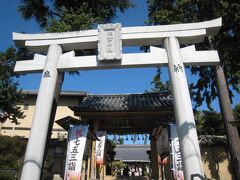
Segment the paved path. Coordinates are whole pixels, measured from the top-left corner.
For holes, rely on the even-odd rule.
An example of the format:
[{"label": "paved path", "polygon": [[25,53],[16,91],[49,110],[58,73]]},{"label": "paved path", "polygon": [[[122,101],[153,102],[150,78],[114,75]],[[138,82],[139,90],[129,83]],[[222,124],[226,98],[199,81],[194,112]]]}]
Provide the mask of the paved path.
[{"label": "paved path", "polygon": [[145,176],[128,176],[130,177],[124,176],[126,177],[118,177],[115,179],[120,180],[149,180],[149,178]]}]

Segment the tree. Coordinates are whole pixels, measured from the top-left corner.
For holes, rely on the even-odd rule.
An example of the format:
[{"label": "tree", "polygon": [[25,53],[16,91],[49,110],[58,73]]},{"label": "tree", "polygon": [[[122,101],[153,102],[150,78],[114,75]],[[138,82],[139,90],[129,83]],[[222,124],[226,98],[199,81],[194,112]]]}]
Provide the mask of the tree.
[{"label": "tree", "polygon": [[106,142],[106,173],[107,175],[111,175],[112,171],[112,163],[114,160],[115,152],[114,150],[116,146],[116,144],[113,140],[107,139]]},{"label": "tree", "polygon": [[1,171],[0,175],[0,179],[9,180],[15,179],[17,178],[13,176],[17,176],[19,172],[23,162],[23,158],[27,142],[26,139],[23,138],[18,136],[12,137],[4,136],[0,136],[0,153],[1,151],[0,158],[0,167]]},{"label": "tree", "polygon": [[[223,26],[217,36],[211,38],[211,44],[218,50],[221,61],[221,65],[224,69],[228,85],[230,86],[239,93],[240,91],[239,87],[240,79],[240,65],[238,62],[238,58],[240,54],[240,43],[239,45],[240,37],[240,29],[237,27],[240,22],[240,1],[218,0],[209,1],[205,0],[197,1],[199,0],[187,1],[183,0],[173,1],[168,1],[164,0],[160,1],[152,0],[148,0],[149,10],[149,17],[148,24],[158,24],[165,25],[163,24],[186,23],[199,22],[213,19],[221,17],[223,18]],[[191,86],[193,93],[193,98],[199,107],[205,100],[210,105],[211,101],[215,99],[217,95],[215,72],[216,71],[214,67],[191,67],[191,71],[193,75],[199,76],[197,83],[192,83]],[[204,42],[197,45],[197,49],[211,49],[208,39],[207,38]],[[233,95],[231,89],[230,92],[231,98]]]},{"label": "tree", "polygon": [[204,111],[199,111],[195,112],[195,116],[197,123],[197,130],[199,135],[225,135],[225,132],[223,123],[221,118],[221,114],[215,111],[210,111],[202,110]]},{"label": "tree", "polygon": [[237,104],[234,108],[233,110],[234,116],[236,123],[238,123],[238,132],[240,135],[239,121],[240,123],[240,104]]},{"label": "tree", "polygon": [[152,82],[150,83],[154,85],[154,87],[149,91],[147,89],[147,92],[156,92],[156,93],[159,92],[157,93],[162,92],[170,92],[170,85],[169,81],[165,81],[167,82],[165,83],[161,81],[161,77],[162,71],[161,73],[161,68],[157,68],[157,73],[156,71],[155,77],[154,75]]},{"label": "tree", "polygon": [[112,170],[114,171],[113,174],[116,175],[120,175],[121,169],[122,169],[126,166],[125,165],[122,161],[114,161],[112,164]]},{"label": "tree", "polygon": [[240,104],[237,104],[234,108],[233,112],[234,110],[234,116],[236,121],[240,121]]},{"label": "tree", "polygon": [[[214,0],[210,1],[204,0],[199,1],[197,0],[190,1],[186,0],[168,1],[164,0],[160,1],[154,0],[148,0],[149,10],[149,24],[162,24],[185,23],[205,21],[220,17],[223,17],[223,25],[220,31],[216,37],[207,37],[204,42],[197,45],[197,49],[217,49],[221,60],[220,66],[216,67],[191,67],[192,74],[198,76],[199,78],[196,83],[192,83],[190,86],[192,90],[192,96],[197,106],[200,106],[205,100],[211,110],[210,104],[217,96],[217,92],[219,92],[220,98],[221,110],[229,142],[229,146],[232,159],[232,163],[236,179],[240,179],[240,143],[238,133],[236,128],[229,124],[229,122],[234,120],[228,98],[228,93],[232,98],[233,94],[231,89],[227,90],[226,84],[238,93],[239,93],[240,75],[240,65],[238,61],[240,53],[240,30],[238,26],[240,22],[240,2],[236,0],[231,1],[229,0]],[[225,84],[225,78],[222,69],[224,69],[226,80]]]},{"label": "tree", "polygon": [[19,123],[18,119],[22,119],[25,117],[23,112],[21,108],[15,105],[17,104],[17,103],[22,101],[23,100],[23,96],[21,92],[17,89],[18,83],[17,83],[14,78],[18,76],[13,72],[14,66],[16,61],[20,55],[23,55],[23,51],[19,50],[19,51],[13,48],[9,48],[4,52],[0,52],[0,107],[2,111],[0,115],[0,135],[1,133],[1,128],[3,123],[7,120],[11,120],[13,123],[17,124]]},{"label": "tree", "polygon": [[[18,7],[19,11],[25,19],[29,19],[34,18],[39,25],[43,28],[50,27],[50,31],[52,32],[52,30],[62,31],[66,30],[71,31],[85,29],[89,29],[95,23],[103,23],[110,22],[116,15],[117,10],[123,12],[130,7],[134,5],[128,0],[114,0],[110,1],[102,0],[91,0],[93,1],[83,0],[78,1],[76,0],[70,0],[66,1],[62,0],[54,0],[52,4],[48,3],[43,0],[22,0],[22,4]],[[51,27],[54,27],[53,30]]]}]

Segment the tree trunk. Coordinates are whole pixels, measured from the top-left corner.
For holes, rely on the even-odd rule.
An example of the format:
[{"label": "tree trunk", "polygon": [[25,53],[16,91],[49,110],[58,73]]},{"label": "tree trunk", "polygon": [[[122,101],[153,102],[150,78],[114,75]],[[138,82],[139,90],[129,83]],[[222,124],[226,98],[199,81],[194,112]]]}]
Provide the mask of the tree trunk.
[{"label": "tree trunk", "polygon": [[226,81],[223,70],[221,66],[218,66],[216,70],[217,81],[217,85],[219,97],[219,101],[223,120],[225,125],[228,141],[231,158],[231,162],[234,178],[236,180],[240,180],[240,141],[238,132],[237,127],[229,123],[234,121],[234,118],[230,100],[227,86]]},{"label": "tree trunk", "polygon": [[2,125],[3,127],[3,122],[1,120],[0,123],[0,134],[1,136]]}]

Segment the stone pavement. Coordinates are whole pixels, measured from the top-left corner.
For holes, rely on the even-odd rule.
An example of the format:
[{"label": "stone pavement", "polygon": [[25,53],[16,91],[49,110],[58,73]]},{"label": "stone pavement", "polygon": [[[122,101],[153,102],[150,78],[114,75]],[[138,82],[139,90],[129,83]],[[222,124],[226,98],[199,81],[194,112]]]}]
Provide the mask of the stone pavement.
[{"label": "stone pavement", "polygon": [[122,177],[118,177],[115,179],[120,180],[148,180],[150,179],[146,176],[124,176]]}]

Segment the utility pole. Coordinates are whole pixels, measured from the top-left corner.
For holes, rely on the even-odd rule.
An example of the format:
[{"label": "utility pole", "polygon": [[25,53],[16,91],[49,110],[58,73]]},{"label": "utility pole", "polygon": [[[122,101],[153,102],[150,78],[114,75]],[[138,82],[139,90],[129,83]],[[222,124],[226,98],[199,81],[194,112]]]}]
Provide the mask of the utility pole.
[{"label": "utility pole", "polygon": [[233,172],[236,180],[240,180],[240,141],[238,132],[237,127],[230,123],[234,121],[234,118],[232,109],[231,105],[227,86],[226,81],[223,70],[221,66],[216,67],[217,86],[219,95],[219,101],[223,120],[225,125],[228,141],[231,158],[231,163]]}]

